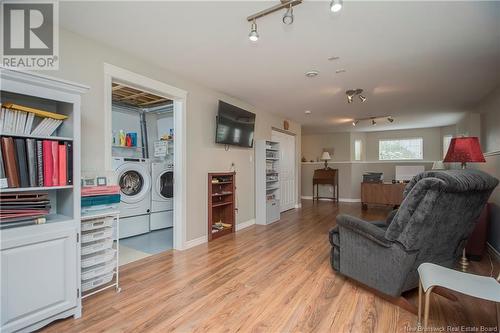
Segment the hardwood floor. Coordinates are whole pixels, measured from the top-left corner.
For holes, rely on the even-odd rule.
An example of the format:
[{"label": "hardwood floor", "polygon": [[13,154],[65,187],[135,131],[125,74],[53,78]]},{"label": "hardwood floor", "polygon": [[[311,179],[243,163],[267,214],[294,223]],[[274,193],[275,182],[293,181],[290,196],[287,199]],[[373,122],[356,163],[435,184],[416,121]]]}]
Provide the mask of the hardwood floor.
[{"label": "hardwood floor", "polygon": [[[334,204],[324,201],[313,205],[311,201],[304,200],[303,208],[283,213],[281,221],[269,226],[253,226],[183,252],[165,252],[124,266],[120,272],[122,292],[118,294],[110,290],[84,300],[82,319],[68,319],[57,322],[46,328],[45,332],[163,332],[167,331],[188,332],[400,332],[416,331],[416,316],[387,302],[332,271],[329,262],[328,230],[335,225],[335,216],[341,212],[362,217],[369,220],[383,220],[388,211],[384,208],[372,208],[362,212],[359,204]],[[432,295],[430,321],[433,326],[475,326],[496,327],[495,305],[460,295],[458,302],[452,302],[438,295]],[[472,263],[472,269],[488,275],[490,271],[490,262],[487,257],[480,263]],[[412,301],[416,303],[416,293],[411,294]]]}]

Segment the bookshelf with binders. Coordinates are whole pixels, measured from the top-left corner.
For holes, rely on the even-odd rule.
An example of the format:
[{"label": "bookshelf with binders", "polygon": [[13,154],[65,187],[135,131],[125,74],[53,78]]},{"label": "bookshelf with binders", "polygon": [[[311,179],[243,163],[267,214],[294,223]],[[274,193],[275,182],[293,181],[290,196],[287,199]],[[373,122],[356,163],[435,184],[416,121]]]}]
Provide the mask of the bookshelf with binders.
[{"label": "bookshelf with binders", "polygon": [[81,95],[88,90],[86,86],[42,75],[0,68],[1,89],[0,94],[0,150],[1,154],[0,169],[0,253],[2,264],[1,279],[7,281],[17,281],[7,287],[1,286],[2,301],[0,319],[0,332],[36,330],[55,320],[72,316],[81,317],[80,239],[80,113]]}]

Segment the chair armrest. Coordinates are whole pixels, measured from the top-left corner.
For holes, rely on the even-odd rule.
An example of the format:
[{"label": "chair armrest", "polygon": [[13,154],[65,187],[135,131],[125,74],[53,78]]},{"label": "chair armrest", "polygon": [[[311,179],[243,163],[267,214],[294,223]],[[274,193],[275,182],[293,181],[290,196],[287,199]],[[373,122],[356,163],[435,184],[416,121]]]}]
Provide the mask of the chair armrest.
[{"label": "chair armrest", "polygon": [[389,226],[393,220],[395,216],[398,211],[398,209],[395,209],[391,211],[388,215],[386,219],[386,225]]},{"label": "chair armrest", "polygon": [[384,247],[390,247],[394,244],[385,238],[385,230],[371,223],[349,215],[342,214],[337,216],[337,224],[341,227],[345,228],[358,234]]}]

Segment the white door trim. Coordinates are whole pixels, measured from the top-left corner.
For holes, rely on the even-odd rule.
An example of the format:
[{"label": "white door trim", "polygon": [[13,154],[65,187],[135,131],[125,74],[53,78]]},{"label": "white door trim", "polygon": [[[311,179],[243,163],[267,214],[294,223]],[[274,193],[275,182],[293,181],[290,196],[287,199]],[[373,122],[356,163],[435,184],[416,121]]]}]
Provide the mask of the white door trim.
[{"label": "white door trim", "polygon": [[[283,136],[285,135],[293,140],[293,157],[291,165],[293,169],[293,181],[294,185],[292,190],[293,200],[292,207],[287,208],[283,209],[282,205],[281,205],[282,212],[287,210],[296,208],[297,202],[297,185],[298,187],[297,180],[297,165],[296,161],[297,151],[297,144],[296,135],[287,131],[280,130],[278,129],[272,128],[271,137],[274,142],[273,137],[278,136]],[[283,186],[280,179],[280,192],[283,188]],[[280,144],[280,150],[284,149]],[[284,197],[280,194],[280,200]],[[281,172],[280,177],[281,179]],[[282,163],[282,161],[279,162]]]},{"label": "white door trim", "polygon": [[174,148],[174,175],[175,179],[174,184],[174,216],[173,247],[177,250],[182,250],[186,248],[186,202],[187,176],[185,172],[187,167],[186,162],[186,110],[187,92],[183,90],[119,67],[104,62],[104,111],[105,115],[104,124],[105,165],[107,170],[112,170],[112,151],[111,147],[112,143],[111,139],[112,125],[112,94],[111,85],[114,80],[172,99],[174,102],[174,129],[175,133]]}]

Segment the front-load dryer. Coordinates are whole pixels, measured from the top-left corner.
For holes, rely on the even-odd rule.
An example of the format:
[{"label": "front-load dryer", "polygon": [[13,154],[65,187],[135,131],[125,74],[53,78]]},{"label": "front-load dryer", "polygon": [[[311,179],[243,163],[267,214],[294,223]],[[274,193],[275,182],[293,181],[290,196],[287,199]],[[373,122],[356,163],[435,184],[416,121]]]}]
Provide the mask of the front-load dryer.
[{"label": "front-load dryer", "polygon": [[115,171],[118,184],[121,190],[121,201],[119,205],[120,215],[120,238],[127,237],[143,233],[149,232],[149,216],[151,208],[151,181],[150,166],[148,160],[144,159],[115,157],[113,160],[113,167]]},{"label": "front-load dryer", "polygon": [[150,225],[150,229],[155,230],[174,226],[173,225],[173,191],[174,183],[173,166],[171,163],[161,162],[151,162],[152,178],[151,214]]}]

